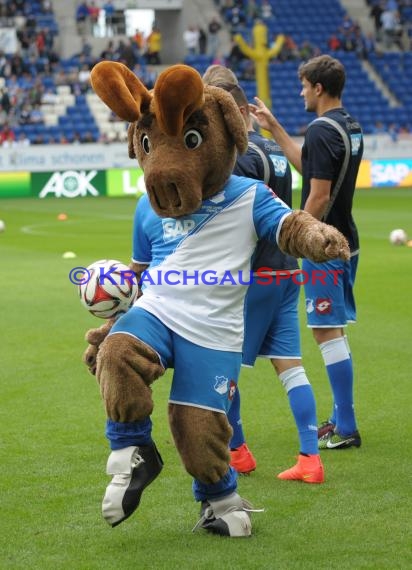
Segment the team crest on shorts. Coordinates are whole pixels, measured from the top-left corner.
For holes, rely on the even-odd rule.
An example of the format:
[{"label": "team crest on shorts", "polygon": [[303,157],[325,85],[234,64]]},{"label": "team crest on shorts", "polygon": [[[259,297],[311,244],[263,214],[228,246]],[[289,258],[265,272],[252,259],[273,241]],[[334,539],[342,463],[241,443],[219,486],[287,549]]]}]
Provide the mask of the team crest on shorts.
[{"label": "team crest on shorts", "polygon": [[332,309],[332,302],[330,298],[317,298],[316,301],[315,305],[316,313],[322,315],[326,314],[330,314]]},{"label": "team crest on shorts", "polygon": [[222,395],[228,392],[228,388],[229,382],[228,378],[227,378],[223,376],[216,376],[215,379],[214,389],[221,395]]},{"label": "team crest on shorts", "polygon": [[306,312],[309,314],[313,312],[314,310],[314,304],[313,299],[309,298],[307,298],[306,301]]}]

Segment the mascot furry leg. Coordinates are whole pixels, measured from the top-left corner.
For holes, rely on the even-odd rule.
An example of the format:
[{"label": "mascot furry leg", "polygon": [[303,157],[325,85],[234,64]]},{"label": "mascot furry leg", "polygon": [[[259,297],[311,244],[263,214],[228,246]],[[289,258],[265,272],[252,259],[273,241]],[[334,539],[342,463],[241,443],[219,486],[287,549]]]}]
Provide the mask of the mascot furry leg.
[{"label": "mascot furry leg", "polygon": [[[96,373],[108,417],[106,433],[112,449],[107,465],[107,473],[112,476],[103,500],[102,510],[104,518],[114,527],[128,518],[138,508],[143,491],[160,474],[163,464],[161,457],[151,436],[151,424],[150,415],[153,409],[152,395],[150,385],[163,374],[165,369],[160,362],[158,352],[134,336],[120,332],[123,326],[121,318],[99,348]],[[225,413],[194,406],[171,403],[169,407],[169,421],[177,450],[187,471],[194,478],[193,491],[196,500],[201,502],[201,518],[198,525],[213,533],[234,537],[242,537],[251,535],[250,505],[236,493],[237,483],[237,473],[230,467],[229,445],[231,430]],[[139,311],[132,309],[123,319],[126,323],[129,319],[135,321]],[[238,371],[241,362],[234,367]]]}]

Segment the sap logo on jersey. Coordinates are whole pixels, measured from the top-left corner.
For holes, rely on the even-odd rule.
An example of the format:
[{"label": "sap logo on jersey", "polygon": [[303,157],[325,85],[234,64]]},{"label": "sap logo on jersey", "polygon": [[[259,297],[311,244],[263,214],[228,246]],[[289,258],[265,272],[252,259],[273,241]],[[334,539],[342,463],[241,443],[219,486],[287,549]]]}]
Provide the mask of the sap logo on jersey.
[{"label": "sap logo on jersey", "polygon": [[206,215],[194,214],[189,217],[180,219],[168,218],[162,220],[164,241],[170,241],[187,235],[206,218]]},{"label": "sap logo on jersey", "polygon": [[352,150],[351,154],[353,155],[357,155],[358,154],[362,139],[362,135],[360,134],[352,134],[350,135],[351,139],[351,144]]},{"label": "sap logo on jersey", "polygon": [[288,163],[286,157],[283,157],[271,154],[270,157],[273,163],[275,170],[276,177],[277,176],[281,177],[285,176],[285,175],[287,168]]}]

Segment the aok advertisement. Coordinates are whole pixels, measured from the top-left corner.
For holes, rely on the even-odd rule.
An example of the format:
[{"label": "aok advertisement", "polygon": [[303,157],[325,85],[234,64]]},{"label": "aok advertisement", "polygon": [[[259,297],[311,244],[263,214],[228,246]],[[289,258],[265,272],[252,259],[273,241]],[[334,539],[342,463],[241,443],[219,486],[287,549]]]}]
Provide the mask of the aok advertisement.
[{"label": "aok advertisement", "polygon": [[106,194],[106,175],[104,171],[90,170],[67,170],[62,171],[43,173],[33,173],[31,178],[32,184],[32,195],[37,196],[42,199],[51,197],[58,198],[76,198],[89,196],[92,197],[98,197]]}]

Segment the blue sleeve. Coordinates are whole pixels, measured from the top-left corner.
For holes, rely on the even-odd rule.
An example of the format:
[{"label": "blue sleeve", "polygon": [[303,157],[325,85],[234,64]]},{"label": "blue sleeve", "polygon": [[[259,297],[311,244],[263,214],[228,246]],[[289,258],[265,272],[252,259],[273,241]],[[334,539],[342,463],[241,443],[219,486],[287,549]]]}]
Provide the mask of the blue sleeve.
[{"label": "blue sleeve", "polygon": [[278,237],[284,218],[293,211],[268,187],[262,183],[258,183],[256,190],[253,212],[253,219],[256,231],[259,239],[263,238],[273,243],[277,243]]},{"label": "blue sleeve", "polygon": [[150,263],[152,256],[150,239],[147,233],[147,225],[145,222],[147,215],[149,204],[146,194],[139,199],[136,207],[133,226],[133,236],[132,259],[137,262],[144,263]]}]

